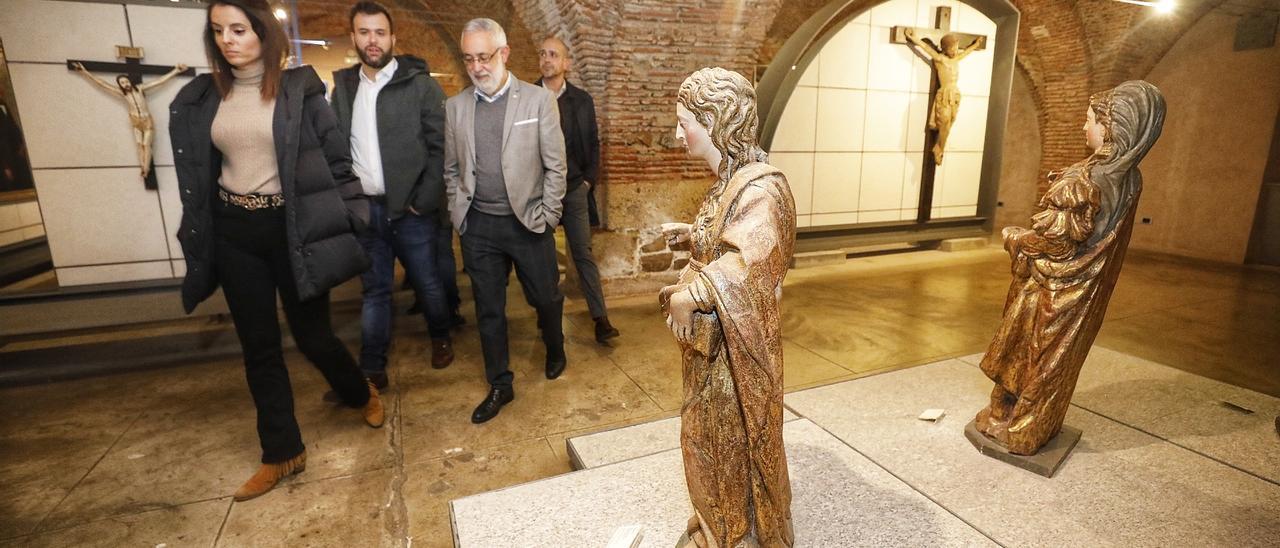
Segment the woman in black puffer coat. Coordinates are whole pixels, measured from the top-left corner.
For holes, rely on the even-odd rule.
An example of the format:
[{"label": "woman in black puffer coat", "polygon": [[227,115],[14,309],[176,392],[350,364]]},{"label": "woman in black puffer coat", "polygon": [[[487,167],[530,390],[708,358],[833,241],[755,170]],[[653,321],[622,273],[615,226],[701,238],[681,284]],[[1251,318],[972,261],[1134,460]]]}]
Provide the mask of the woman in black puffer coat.
[{"label": "woman in black puffer coat", "polygon": [[367,269],[368,260],[354,235],[368,209],[350,165],[348,144],[323,96],[323,86],[311,67],[282,70],[287,39],[265,0],[215,0],[209,5],[205,44],[213,74],[200,75],[182,89],[171,106],[170,132],[184,211],[178,235],[188,266],[181,293],[188,313],[221,284],[244,352],[247,379],[257,411],[257,425],[263,453],[261,468],[234,495],[242,501],[268,492],[280,479],[305,468],[305,450],[293,411],[293,396],[283,358],[276,306],[277,292],[298,347],[349,406],[362,408],[365,420],[373,427],[381,426],[385,416],[376,390],[367,382],[349,351],[334,335],[329,319],[329,289]]}]

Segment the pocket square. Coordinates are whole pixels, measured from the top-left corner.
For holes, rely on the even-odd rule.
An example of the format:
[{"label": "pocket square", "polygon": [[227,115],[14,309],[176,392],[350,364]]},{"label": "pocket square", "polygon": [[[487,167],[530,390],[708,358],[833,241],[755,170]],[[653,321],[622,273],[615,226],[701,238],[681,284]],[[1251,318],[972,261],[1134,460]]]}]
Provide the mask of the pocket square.
[{"label": "pocket square", "polygon": [[533,118],[517,122],[513,124],[513,127],[538,122],[540,118]]}]

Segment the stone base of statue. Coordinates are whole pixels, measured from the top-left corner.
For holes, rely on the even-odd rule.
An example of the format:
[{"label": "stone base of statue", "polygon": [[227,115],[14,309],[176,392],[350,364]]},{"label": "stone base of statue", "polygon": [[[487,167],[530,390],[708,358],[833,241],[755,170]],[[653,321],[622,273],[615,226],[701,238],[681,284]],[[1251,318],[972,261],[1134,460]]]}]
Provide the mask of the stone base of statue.
[{"label": "stone base of statue", "polygon": [[965,436],[980,453],[1012,465],[1035,473],[1042,476],[1051,478],[1067,458],[1081,437],[1082,431],[1063,424],[1060,433],[1052,438],[1033,456],[1012,454],[997,442],[977,430],[975,421],[971,421],[964,429]]}]

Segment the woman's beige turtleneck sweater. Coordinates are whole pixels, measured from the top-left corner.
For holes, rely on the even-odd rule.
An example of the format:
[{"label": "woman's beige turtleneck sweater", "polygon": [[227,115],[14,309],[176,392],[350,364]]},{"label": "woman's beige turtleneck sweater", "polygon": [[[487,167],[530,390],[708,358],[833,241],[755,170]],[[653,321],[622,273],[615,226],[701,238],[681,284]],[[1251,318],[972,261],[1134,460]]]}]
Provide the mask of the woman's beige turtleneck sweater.
[{"label": "woman's beige turtleneck sweater", "polygon": [[273,133],[273,118],[275,99],[263,100],[260,91],[264,68],[260,62],[243,69],[231,69],[235,78],[231,93],[222,99],[211,129],[212,142],[222,154],[220,186],[233,194],[277,194],[281,192]]}]

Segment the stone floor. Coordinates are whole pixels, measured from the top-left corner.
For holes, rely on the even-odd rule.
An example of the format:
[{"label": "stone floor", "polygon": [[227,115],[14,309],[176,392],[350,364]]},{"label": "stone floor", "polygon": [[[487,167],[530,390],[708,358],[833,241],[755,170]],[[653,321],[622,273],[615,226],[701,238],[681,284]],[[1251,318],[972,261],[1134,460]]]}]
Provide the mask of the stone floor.
[{"label": "stone floor", "polygon": [[[43,546],[86,545],[399,545],[450,546],[449,500],[571,471],[564,438],[675,415],[680,403],[679,360],[652,296],[611,299],[611,318],[624,334],[612,348],[595,345],[584,303],[571,297],[566,313],[570,366],[561,380],[544,380],[533,315],[512,296],[512,346],[517,398],[491,423],[472,426],[467,417],[485,389],[474,323],[454,335],[458,359],[448,370],[434,371],[425,363],[425,329],[417,320],[399,321],[392,361],[393,388],[386,395],[391,417],[387,429],[367,429],[355,411],[322,403],[323,380],[296,352],[289,353],[298,416],[309,451],[308,470],[259,500],[234,504],[228,495],[255,469],[258,453],[251,403],[238,358],[183,357],[193,364],[0,391],[0,545]],[[786,386],[791,391],[982,352],[999,317],[1008,283],[1007,257],[991,249],[958,253],[924,252],[859,259],[840,265],[792,271],[784,298]],[[1102,346],[1277,397],[1280,389],[1280,273],[1131,254],[1097,343]],[[225,324],[179,323],[3,342],[0,358],[9,350],[114,343],[110,351],[146,354],[151,334],[193,330],[225,337]],[[359,330],[352,307],[336,306],[335,323],[348,339]]]}]

